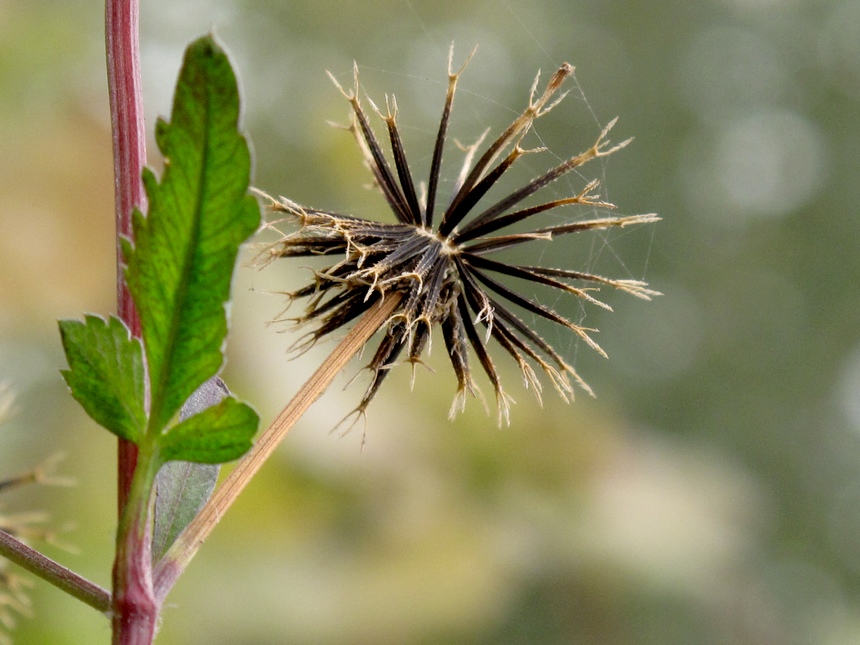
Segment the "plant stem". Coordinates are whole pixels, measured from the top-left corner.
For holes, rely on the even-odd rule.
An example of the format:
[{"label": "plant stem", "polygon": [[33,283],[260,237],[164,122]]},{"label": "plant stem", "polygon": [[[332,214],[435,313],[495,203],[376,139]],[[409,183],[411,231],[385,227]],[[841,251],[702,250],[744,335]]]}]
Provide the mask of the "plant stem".
[{"label": "plant stem", "polygon": [[26,545],[4,531],[0,531],[0,555],[6,558],[102,613],[107,614],[110,609],[111,599],[110,595],[106,590],[84,578]]},{"label": "plant stem", "polygon": [[249,452],[245,455],[191,523],[183,531],[156,567],[154,575],[155,594],[159,602],[163,601],[170,589],[197,551],[228,509],[266,460],[274,451],[295,423],[325,390],[334,378],[390,316],[402,299],[401,294],[389,294],[383,301],[370,309],[299,390],[279,415],[259,438]]},{"label": "plant stem", "polygon": [[[138,0],[105,0],[106,53],[114,161],[118,316],[124,321],[134,337],[140,337],[140,321],[124,277],[120,237],[133,238],[132,215],[135,208],[146,210],[146,199],[141,180],[141,172],[146,160],[144,118],[140,74],[138,23],[139,11]],[[113,643],[117,645],[148,645],[153,641],[159,608],[152,591],[151,546],[151,493],[155,475],[153,460],[148,458],[138,467],[138,450],[134,444],[120,438],[118,448],[118,510],[120,518],[117,540],[117,550],[113,570],[113,597],[112,601]]]},{"label": "plant stem", "polygon": [[[140,322],[124,278],[122,254],[119,241],[121,237],[132,238],[131,215],[135,207],[145,211],[146,197],[142,187],[141,172],[146,160],[144,119],[140,75],[138,24],[139,7],[138,0],[106,0],[105,11],[107,74],[110,103],[114,163],[118,314],[136,338],[140,336]],[[136,462],[137,453],[136,446],[120,438],[118,452],[118,508],[120,515],[126,502]]]},{"label": "plant stem", "polygon": [[144,444],[136,468],[125,509],[118,528],[116,557],[113,570],[113,599],[112,603],[113,645],[150,645],[154,638],[161,603],[156,600],[153,589],[151,551],[154,484],[159,462]]}]

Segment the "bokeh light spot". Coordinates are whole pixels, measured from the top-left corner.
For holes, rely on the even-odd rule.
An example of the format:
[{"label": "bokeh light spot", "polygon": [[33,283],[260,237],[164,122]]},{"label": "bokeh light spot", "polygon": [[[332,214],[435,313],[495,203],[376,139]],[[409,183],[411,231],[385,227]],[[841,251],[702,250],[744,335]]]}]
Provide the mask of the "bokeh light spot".
[{"label": "bokeh light spot", "polygon": [[755,115],[733,123],[723,130],[715,151],[714,163],[718,179],[732,203],[749,215],[768,216],[783,215],[801,206],[811,199],[819,188],[824,175],[824,146],[815,125],[799,115],[785,111],[774,111]]},{"label": "bokeh light spot", "polygon": [[680,78],[682,98],[701,119],[709,121],[743,113],[778,102],[787,92],[789,77],[780,52],[761,34],[738,28],[716,27],[699,34],[692,42],[689,49],[683,57]]},{"label": "bokeh light spot", "polygon": [[837,395],[843,411],[852,426],[856,431],[860,432],[860,344],[858,344],[849,355],[844,365],[838,384],[838,391]]}]

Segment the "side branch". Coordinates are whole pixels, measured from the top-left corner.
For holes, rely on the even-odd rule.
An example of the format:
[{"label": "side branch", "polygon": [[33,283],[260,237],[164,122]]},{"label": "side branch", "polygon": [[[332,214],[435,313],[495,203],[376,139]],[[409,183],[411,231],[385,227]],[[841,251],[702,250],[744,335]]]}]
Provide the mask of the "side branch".
[{"label": "side branch", "polygon": [[106,614],[110,611],[111,597],[107,591],[40,553],[3,531],[0,531],[0,555],[6,558],[102,613]]}]

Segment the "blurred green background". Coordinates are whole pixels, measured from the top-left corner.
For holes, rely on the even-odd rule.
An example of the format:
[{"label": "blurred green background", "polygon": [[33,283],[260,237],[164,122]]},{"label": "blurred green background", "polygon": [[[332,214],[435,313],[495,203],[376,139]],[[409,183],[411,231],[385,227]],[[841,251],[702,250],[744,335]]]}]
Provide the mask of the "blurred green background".
[{"label": "blurred green background", "polygon": [[[184,44],[212,29],[232,53],[244,89],[245,125],[256,151],[256,186],[308,205],[368,216],[383,212],[350,136],[325,124],[347,119],[347,106],[325,75],[327,69],[348,84],[354,58],[372,98],[396,92],[411,163],[426,169],[442,103],[448,45],[456,41],[455,63],[479,44],[455,104],[451,135],[468,144],[488,126],[498,133],[523,106],[534,73],[568,61],[578,68],[571,96],[535,129],[551,152],[527,158],[518,181],[589,145],[606,122],[620,115],[612,139],[637,138],[628,149],[549,189],[557,198],[579,190],[590,177],[602,179],[601,194],[626,214],[658,212],[665,220],[656,226],[534,247],[540,261],[647,281],[666,295],[649,304],[617,293],[605,294],[616,313],[583,310],[611,359],[605,361],[564,333],[543,325],[540,331],[569,357],[598,394],[566,406],[547,388],[541,410],[500,353],[495,353],[514,399],[511,427],[499,429],[477,400],[454,423],[445,419],[456,385],[440,343],[410,394],[408,366],[397,369],[371,408],[363,451],[361,426],[343,437],[329,431],[360,399],[362,380],[341,392],[357,363],[307,415],[204,547],[170,597],[158,643],[261,644],[417,643],[494,644],[854,644],[860,642],[860,224],[854,205],[860,197],[860,4],[855,0],[734,0],[627,2],[616,0],[302,1],[142,0],[141,35],[147,129],[168,109]],[[78,480],[76,489],[30,489],[3,494],[1,514],[43,509],[77,554],[46,546],[48,553],[104,586],[109,584],[115,504],[114,440],[77,410],[57,374],[63,363],[55,320],[115,310],[112,172],[100,2],[0,0],[0,380],[15,389],[17,415],[0,428],[0,475],[12,475],[58,451],[67,454],[62,471]],[[280,325],[264,325],[283,309],[282,291],[308,278],[298,263],[261,272],[245,267],[237,275],[227,381],[270,420],[332,345],[289,362],[286,351],[297,335]],[[16,643],[108,643],[107,621],[40,581],[31,592],[35,617],[19,621]],[[450,146],[445,181],[456,177],[458,153]]]}]

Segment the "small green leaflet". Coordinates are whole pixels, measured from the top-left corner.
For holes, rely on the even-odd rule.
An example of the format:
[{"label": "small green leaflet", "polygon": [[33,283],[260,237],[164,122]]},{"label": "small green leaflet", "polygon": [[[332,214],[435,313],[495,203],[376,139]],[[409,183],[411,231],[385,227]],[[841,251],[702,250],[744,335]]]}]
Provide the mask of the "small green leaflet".
[{"label": "small green leaflet", "polygon": [[257,430],[258,418],[256,412],[248,406],[229,396],[217,404],[204,410],[180,423],[168,431],[159,443],[162,461],[180,460],[214,464],[236,459],[244,454],[251,446],[251,439]]},{"label": "small green leaflet", "polygon": [[86,315],[84,321],[66,320],[59,322],[62,342],[70,368],[61,372],[74,397],[95,421],[115,434],[131,442],[139,443],[144,432],[146,421],[144,410],[144,373],[140,341],[130,337],[129,331],[120,320],[112,316],[107,321],[95,315]]},{"label": "small green leaflet", "polygon": [[145,171],[143,179],[149,202],[148,216],[136,212],[133,219],[135,245],[126,244],[127,280],[141,318],[143,338],[151,387],[150,430],[161,431],[200,384],[217,373],[223,363],[222,346],[228,330],[224,306],[229,297],[231,278],[239,245],[260,226],[260,209],[255,199],[247,193],[250,180],[250,153],[246,140],[238,130],[239,96],[236,79],[226,55],[211,37],[203,37],[188,46],[177,84],[170,124],[160,119],[156,127],[156,141],[165,158],[165,170],[160,183],[151,171]]}]

